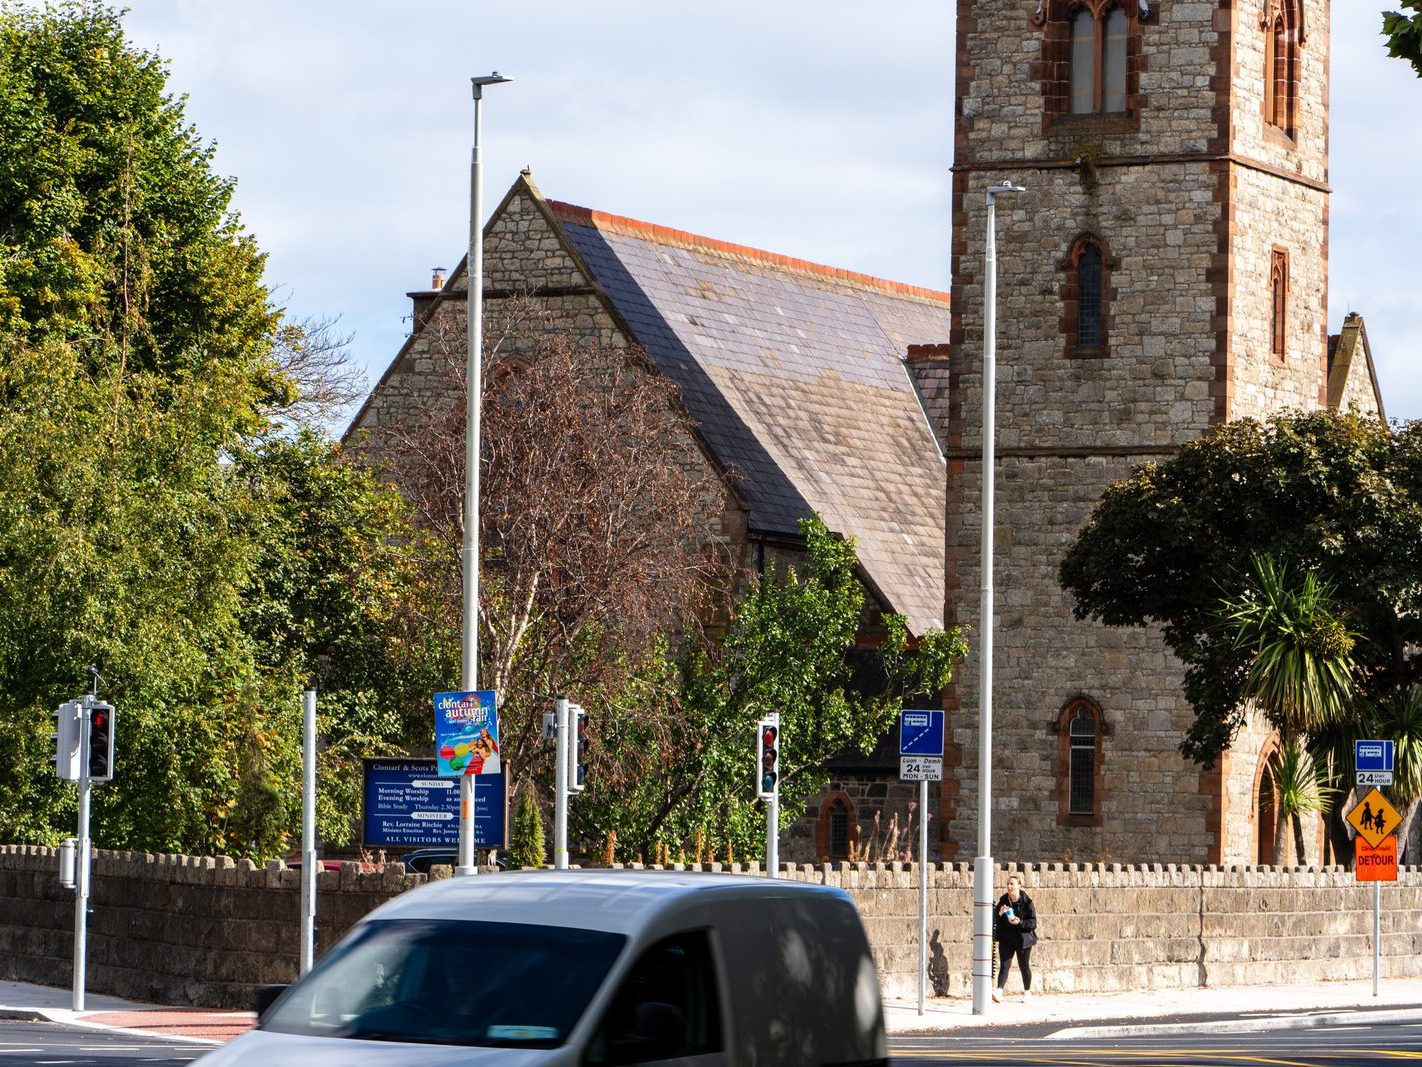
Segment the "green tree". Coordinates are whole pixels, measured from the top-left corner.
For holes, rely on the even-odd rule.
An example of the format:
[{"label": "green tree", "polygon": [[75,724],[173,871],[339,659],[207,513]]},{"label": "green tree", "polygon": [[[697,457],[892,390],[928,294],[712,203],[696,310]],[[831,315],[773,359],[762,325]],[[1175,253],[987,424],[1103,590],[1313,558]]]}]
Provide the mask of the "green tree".
[{"label": "green tree", "polygon": [[540,810],[531,788],[526,788],[516,814],[507,855],[509,867],[513,869],[538,868],[545,866],[546,849],[544,830]]},{"label": "green tree", "polygon": [[1333,588],[1337,615],[1358,635],[1353,655],[1356,696],[1369,702],[1421,680],[1416,650],[1422,637],[1422,544],[1414,534],[1422,519],[1422,427],[1410,423],[1391,428],[1376,419],[1320,412],[1279,415],[1264,423],[1245,419],[1220,426],[1167,462],[1144,465],[1108,489],[1062,561],[1061,583],[1074,597],[1076,615],[1114,626],[1160,625],[1164,642],[1185,665],[1184,690],[1197,716],[1180,744],[1183,753],[1208,767],[1227,746],[1244,718],[1254,653],[1217,625],[1220,600],[1234,596],[1246,584],[1251,554],[1266,553],[1292,573],[1313,575]]},{"label": "green tree", "polygon": [[675,856],[700,838],[723,856],[728,845],[737,858],[763,856],[765,813],[755,794],[755,731],[758,718],[772,711],[781,715],[781,814],[786,825],[800,814],[806,800],[822,791],[828,779],[826,760],[845,751],[868,753],[894,721],[907,693],[931,698],[946,685],[966,648],[958,632],[934,631],[911,643],[902,617],[884,616],[882,647],[873,654],[856,656],[851,651],[865,615],[865,592],[857,577],[854,541],[833,536],[818,516],[800,522],[807,555],[802,566],[774,566],[753,579],[738,601],[725,633],[678,657],[665,653],[633,685],[595,709],[593,766],[589,791],[573,809],[574,831],[585,840],[602,840],[613,830],[623,859],[655,856],[659,843]]},{"label": "green tree", "polygon": [[1388,51],[1390,56],[1403,59],[1410,63],[1418,75],[1422,77],[1422,0],[1399,0],[1401,11],[1384,13],[1382,33],[1388,38]]},{"label": "green tree", "polygon": [[1299,581],[1267,554],[1254,554],[1240,594],[1221,603],[1219,627],[1245,657],[1248,665],[1240,697],[1256,702],[1279,732],[1284,747],[1269,766],[1276,804],[1275,863],[1283,862],[1286,823],[1292,822],[1298,863],[1307,863],[1302,816],[1325,812],[1335,791],[1324,783],[1326,765],[1316,766],[1306,742],[1343,724],[1353,712],[1355,637],[1338,616],[1333,588],[1309,572]]},{"label": "green tree", "polygon": [[296,814],[286,802],[299,780],[299,690],[325,665],[327,756],[343,771],[323,793],[323,834],[336,842],[349,836],[354,754],[404,739],[403,695],[421,680],[423,648],[409,614],[404,557],[420,548],[403,522],[400,501],[342,462],[335,447],[309,434],[280,435],[277,418],[300,397],[281,361],[311,370],[311,331],[284,329],[261,281],[262,257],[228,209],[231,184],[211,173],[211,155],[166,92],[163,65],[125,40],[118,13],[100,4],[69,2],[38,9],[0,6],[0,408],[0,826],[10,841],[53,841],[73,828],[73,787],[55,781],[49,767],[49,710],[80,688],[88,663],[100,666],[104,694],[117,704],[117,779],[95,792],[93,833],[100,846],[265,855],[279,847]]},{"label": "green tree", "polygon": [[37,342],[57,338],[74,342],[88,367],[116,363],[122,372],[149,371],[164,376],[210,376],[223,366],[229,417],[237,424],[253,419],[257,404],[281,397],[287,388],[268,360],[277,314],[262,282],[263,257],[229,209],[233,183],[212,173],[212,150],[187,123],[181,101],[167,94],[164,63],[126,41],[119,12],[99,3],[72,0],[38,9],[8,2],[0,11],[0,215],[0,332]]}]

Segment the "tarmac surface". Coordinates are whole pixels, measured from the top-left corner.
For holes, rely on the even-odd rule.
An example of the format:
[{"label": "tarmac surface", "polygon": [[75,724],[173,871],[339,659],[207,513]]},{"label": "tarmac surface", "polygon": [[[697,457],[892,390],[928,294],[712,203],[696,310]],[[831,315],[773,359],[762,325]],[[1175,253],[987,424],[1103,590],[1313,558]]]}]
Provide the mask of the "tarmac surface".
[{"label": "tarmac surface", "polygon": [[[985,1014],[973,1014],[971,999],[926,997],[924,1013],[919,1015],[917,998],[885,1000],[886,1023],[890,1035],[938,1034],[992,1026],[1028,1027],[1060,1038],[1159,1033],[1179,1030],[1296,1028],[1358,1022],[1360,1011],[1375,1022],[1422,1020],[1422,979],[1383,979],[1375,997],[1371,981],[1321,983],[1312,985],[1156,990],[1107,994],[1039,993],[1026,1002],[1013,984],[1003,1003],[990,1003]],[[253,1027],[255,1013],[143,1004],[97,994],[86,994],[84,1011],[72,1011],[72,990],[0,980],[0,1018],[38,1020],[220,1045]]]}]

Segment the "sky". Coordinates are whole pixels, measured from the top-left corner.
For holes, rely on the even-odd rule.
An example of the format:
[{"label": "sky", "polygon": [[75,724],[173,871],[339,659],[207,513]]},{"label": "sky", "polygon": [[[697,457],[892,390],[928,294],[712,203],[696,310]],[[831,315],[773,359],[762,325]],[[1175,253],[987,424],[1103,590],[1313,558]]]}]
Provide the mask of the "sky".
[{"label": "sky", "polygon": [[[937,290],[949,288],[949,203],[954,76],[954,0],[723,0],[695,5],[678,0],[544,0],[529,6],[478,0],[424,4],[401,0],[246,0],[239,6],[203,0],[128,0],[130,39],[168,60],[172,90],[187,95],[187,116],[216,148],[216,169],[237,181],[234,206],[269,257],[267,278],[277,301],[296,319],[336,318],[373,384],[410,331],[408,291],[428,287],[433,267],[454,268],[467,246],[473,109],[468,78],[497,70],[514,81],[485,90],[481,141],[486,215],[526,166],[546,197]],[[1331,138],[1330,332],[1350,310],[1363,313],[1390,418],[1422,418],[1422,82],[1404,62],[1386,57],[1378,8],[1367,0],[1334,4]]]}]

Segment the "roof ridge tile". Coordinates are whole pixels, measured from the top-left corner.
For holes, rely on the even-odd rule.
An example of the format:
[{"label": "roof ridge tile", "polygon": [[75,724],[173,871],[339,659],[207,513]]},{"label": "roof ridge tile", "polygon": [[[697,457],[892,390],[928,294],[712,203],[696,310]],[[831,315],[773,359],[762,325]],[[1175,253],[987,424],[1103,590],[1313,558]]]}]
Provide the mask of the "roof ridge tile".
[{"label": "roof ridge tile", "polygon": [[545,200],[555,217],[562,223],[589,226],[598,230],[651,240],[661,243],[731,255],[794,272],[810,274],[867,288],[873,288],[944,304],[949,303],[950,295],[941,291],[839,268],[631,218],[554,200]]}]

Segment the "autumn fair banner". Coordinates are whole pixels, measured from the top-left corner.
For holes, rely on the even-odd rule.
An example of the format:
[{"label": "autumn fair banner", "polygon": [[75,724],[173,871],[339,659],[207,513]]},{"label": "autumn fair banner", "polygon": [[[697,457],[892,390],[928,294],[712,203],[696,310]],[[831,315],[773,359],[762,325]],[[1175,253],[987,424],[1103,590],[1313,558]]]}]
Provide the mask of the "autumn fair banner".
[{"label": "autumn fair banner", "polygon": [[439,776],[493,775],[502,773],[499,744],[496,695],[494,691],[470,691],[434,694],[435,723],[435,743]]}]

